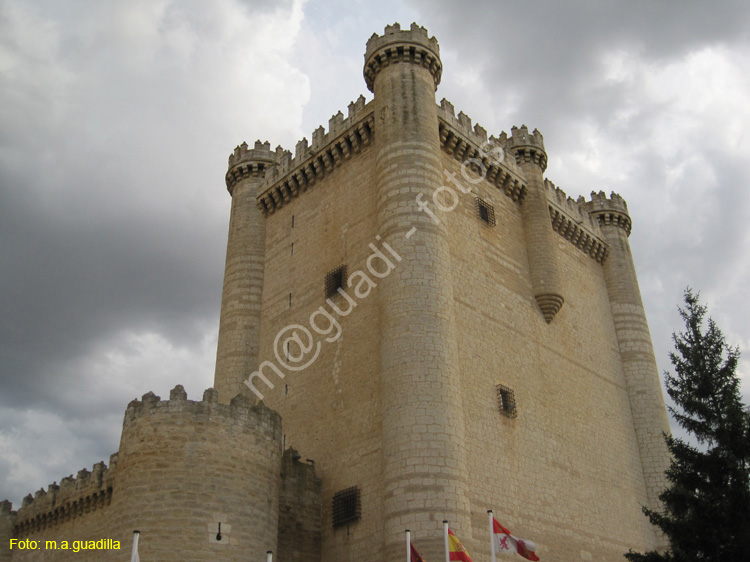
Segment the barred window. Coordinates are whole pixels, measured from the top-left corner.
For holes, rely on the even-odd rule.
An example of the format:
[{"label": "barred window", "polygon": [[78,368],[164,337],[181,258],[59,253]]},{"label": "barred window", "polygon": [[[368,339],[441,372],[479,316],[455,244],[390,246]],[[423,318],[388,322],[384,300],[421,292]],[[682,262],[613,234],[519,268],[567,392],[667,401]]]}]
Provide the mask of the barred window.
[{"label": "barred window", "polygon": [[325,280],[325,295],[327,299],[337,294],[339,288],[344,288],[344,284],[346,279],[346,266],[343,265],[327,273]]},{"label": "barred window", "polygon": [[505,385],[499,384],[496,386],[498,405],[500,413],[510,418],[517,418],[517,412],[516,403],[513,390]]},{"label": "barred window", "polygon": [[333,497],[332,521],[334,529],[358,521],[361,517],[361,506],[360,491],[357,486],[338,491]]},{"label": "barred window", "polygon": [[480,198],[476,198],[476,202],[478,214],[479,218],[484,222],[490,226],[496,226],[496,221],[494,207],[492,205]]}]

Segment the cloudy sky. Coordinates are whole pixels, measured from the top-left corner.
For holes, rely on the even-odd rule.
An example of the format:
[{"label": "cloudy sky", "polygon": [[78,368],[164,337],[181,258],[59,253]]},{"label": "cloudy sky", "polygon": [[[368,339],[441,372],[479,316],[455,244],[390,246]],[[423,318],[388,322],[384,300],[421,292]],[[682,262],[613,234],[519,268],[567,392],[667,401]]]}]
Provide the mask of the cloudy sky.
[{"label": "cloudy sky", "polygon": [[18,506],[23,495],[104,459],[117,450],[124,408],[130,400],[151,390],[164,397],[179,382],[197,399],[212,382],[230,200],[223,181],[229,152],[242,141],[266,140],[289,148],[361,94],[371,99],[361,75],[366,38],[389,23],[418,21],[439,39],[444,70],[437,100],[445,97],[493,134],[524,123],[543,132],[549,157],[548,177],[573,197],[602,189],[624,195],[635,223],[631,241],[660,369],[669,368],[670,334],[682,326],[676,310],[686,284],[698,289],[729,341],[747,350],[740,368],[745,401],[750,403],[750,168],[750,3],[737,1],[714,3],[693,0],[481,2],[407,0],[372,3],[350,1],[149,0],[0,0],[0,494]]}]

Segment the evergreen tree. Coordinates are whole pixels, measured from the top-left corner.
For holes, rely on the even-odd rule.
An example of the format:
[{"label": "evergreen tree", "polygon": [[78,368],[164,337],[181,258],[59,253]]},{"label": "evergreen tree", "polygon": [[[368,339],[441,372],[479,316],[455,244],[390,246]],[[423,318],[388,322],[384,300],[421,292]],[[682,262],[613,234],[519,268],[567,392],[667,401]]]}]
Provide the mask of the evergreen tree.
[{"label": "evergreen tree", "polygon": [[685,309],[679,309],[686,327],[684,332],[673,335],[676,350],[670,356],[675,373],[665,373],[667,391],[676,406],[669,409],[676,422],[690,434],[699,445],[694,446],[679,438],[664,436],[673,460],[665,474],[670,485],[659,497],[663,504],[663,510],[643,509],[652,523],[669,539],[669,549],[664,553],[650,552],[643,554],[630,551],[625,557],[632,562],[660,562],[735,561],[750,560],[750,410],[742,405],[736,371],[740,349],[728,346],[722,333],[710,317],[707,322],[707,331],[703,332],[707,307],[699,304],[699,297],[688,288],[685,292]]}]

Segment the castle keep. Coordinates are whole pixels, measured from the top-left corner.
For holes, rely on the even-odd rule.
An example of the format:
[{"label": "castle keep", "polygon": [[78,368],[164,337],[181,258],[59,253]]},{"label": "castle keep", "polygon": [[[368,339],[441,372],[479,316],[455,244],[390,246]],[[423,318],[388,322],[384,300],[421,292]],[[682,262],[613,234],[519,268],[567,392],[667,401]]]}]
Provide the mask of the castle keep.
[{"label": "castle keep", "polygon": [[[373,101],[360,98],[290,151],[258,141],[252,148],[243,142],[230,156],[226,184],[232,199],[214,387],[198,402],[189,401],[179,385],[165,402],[150,393],[127,407],[119,452],[112,459],[28,497],[17,513],[2,503],[0,539],[118,539],[129,549],[131,530],[140,528],[142,560],[259,560],[271,549],[279,561],[393,561],[402,556],[404,528],[427,560],[442,560],[442,520],[447,520],[476,562],[489,559],[487,509],[518,535],[534,540],[542,561],[621,560],[623,552],[661,546],[640,506],[657,506],[668,458],[661,434],[669,430],[650,338],[628,240],[632,225],[624,199],[615,194],[571,199],[544,176],[548,160],[542,135],[521,125],[495,137],[435,94],[443,72],[437,40],[416,24],[404,31],[396,23],[368,40],[363,73]],[[0,560],[121,560],[123,554],[112,551],[68,554],[4,550]]]}]

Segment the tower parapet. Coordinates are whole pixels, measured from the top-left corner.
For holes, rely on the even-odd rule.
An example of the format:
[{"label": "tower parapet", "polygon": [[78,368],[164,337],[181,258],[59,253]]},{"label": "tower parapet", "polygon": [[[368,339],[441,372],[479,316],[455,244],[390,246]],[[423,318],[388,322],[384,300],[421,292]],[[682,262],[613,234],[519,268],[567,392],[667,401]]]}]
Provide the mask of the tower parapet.
[{"label": "tower parapet", "polygon": [[373,139],[374,121],[371,102],[366,105],[364,96],[360,96],[357,100],[350,103],[348,107],[348,115],[345,119],[341,110],[330,118],[328,133],[322,125],[313,131],[311,144],[304,138],[296,144],[294,156],[288,151],[277,148],[278,157],[276,166],[267,169],[264,178],[258,188],[257,208],[265,215],[270,214],[311,188],[322,179],[371,145]]},{"label": "tower parapet", "polygon": [[377,73],[382,69],[390,65],[400,63],[412,63],[417,64],[429,70],[434,82],[435,91],[441,80],[442,70],[437,39],[429,36],[426,29],[413,22],[409,30],[401,30],[400,24],[395,23],[385,27],[384,35],[380,36],[375,33],[368,39],[365,55],[364,76],[366,84],[369,90],[374,92],[374,80]]},{"label": "tower parapet", "polygon": [[585,203],[585,199],[581,197],[577,200],[572,199],[561,189],[549,180],[545,178],[544,182],[547,189],[547,195],[550,207],[550,216],[553,230],[600,264],[606,260],[609,250],[599,227],[598,221],[588,213]]},{"label": "tower parapet", "polygon": [[269,141],[262,142],[258,139],[255,143],[254,148],[250,149],[245,141],[236,147],[228,159],[228,169],[225,179],[229,194],[233,195],[234,186],[243,178],[254,177],[263,177],[266,170],[276,162],[278,157],[277,152],[271,151]]},{"label": "tower parapet", "polygon": [[536,128],[530,134],[526,125],[522,125],[520,128],[515,126],[511,127],[511,134],[510,138],[504,130],[498,139],[508,152],[514,155],[518,164],[522,162],[531,162],[540,167],[543,172],[547,166],[547,155],[544,146],[544,140],[542,135]]},{"label": "tower parapet", "polygon": [[624,230],[627,236],[630,235],[632,225],[626,202],[622,197],[613,191],[608,199],[603,190],[598,193],[591,191],[591,200],[585,203],[585,208],[592,218],[596,220],[600,225],[614,225]]},{"label": "tower parapet", "polygon": [[454,106],[448,100],[443,99],[437,108],[441,148],[460,162],[471,160],[482,163],[484,170],[477,170],[477,166],[473,166],[478,173],[484,173],[485,178],[514,201],[521,201],[524,197],[527,190],[521,171],[517,166],[514,158],[506,158],[504,149],[499,139],[493,136],[488,137],[486,130],[478,124],[471,128],[471,118],[461,111],[456,117]]}]

